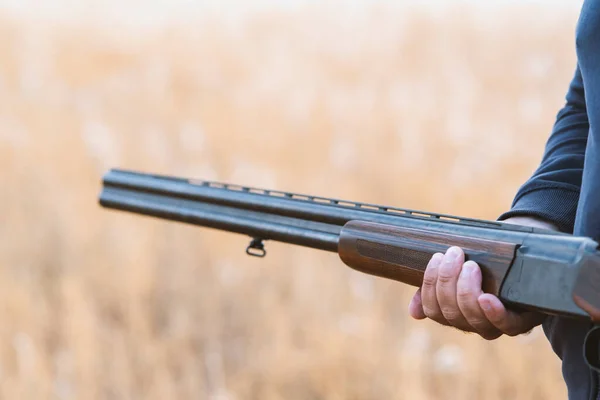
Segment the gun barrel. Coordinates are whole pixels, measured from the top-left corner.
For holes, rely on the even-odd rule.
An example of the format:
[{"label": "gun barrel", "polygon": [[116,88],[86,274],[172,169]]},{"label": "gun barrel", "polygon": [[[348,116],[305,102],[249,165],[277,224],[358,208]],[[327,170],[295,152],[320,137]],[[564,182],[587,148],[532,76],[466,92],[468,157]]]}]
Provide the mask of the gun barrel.
[{"label": "gun barrel", "polygon": [[341,228],[335,225],[270,214],[196,201],[190,199],[170,196],[168,192],[156,193],[142,191],[131,188],[113,187],[105,185],[100,195],[100,204],[104,207],[141,214],[248,235],[254,238],[265,240],[274,240],[333,252],[337,252],[339,235]]},{"label": "gun barrel", "polygon": [[204,203],[227,206],[237,209],[242,209],[289,217],[341,226],[352,220],[356,220],[395,225],[434,228],[441,226],[452,226],[458,229],[462,227],[475,227],[516,232],[532,232],[534,228],[505,224],[499,222],[428,213],[420,211],[333,199],[271,190],[259,189],[207,181],[199,181],[114,169],[105,174],[103,181],[104,187],[112,187],[167,196],[173,198],[188,199]]},{"label": "gun barrel", "polygon": [[107,207],[241,233],[264,239],[270,239],[333,251],[337,251],[337,238],[342,227],[349,221],[356,220],[419,229],[450,232],[500,240],[511,240],[525,233],[535,232],[537,228],[505,224],[495,221],[487,221],[349,201],[334,199],[206,181],[199,181],[116,169],[112,169],[103,177],[103,191],[100,197],[100,205]]}]

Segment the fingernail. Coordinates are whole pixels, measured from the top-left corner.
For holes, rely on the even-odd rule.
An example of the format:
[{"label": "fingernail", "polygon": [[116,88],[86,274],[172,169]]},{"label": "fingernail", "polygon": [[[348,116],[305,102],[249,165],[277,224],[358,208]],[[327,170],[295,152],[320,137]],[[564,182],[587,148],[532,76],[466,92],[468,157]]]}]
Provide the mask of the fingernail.
[{"label": "fingernail", "polygon": [[464,264],[461,270],[461,272],[460,277],[465,278],[467,278],[472,274],[473,270],[472,266],[468,264]]},{"label": "fingernail", "polygon": [[466,270],[469,275],[475,274],[476,270],[478,269],[478,265],[472,261],[467,261],[463,266],[463,270]]},{"label": "fingernail", "polygon": [[436,268],[442,261],[444,257],[444,254],[438,253],[437,253],[432,256],[431,264],[430,262],[430,267]]},{"label": "fingernail", "polygon": [[485,300],[481,302],[482,308],[486,311],[491,311],[492,309],[491,303],[489,301],[485,301]]},{"label": "fingernail", "polygon": [[447,250],[446,254],[447,260],[450,261],[454,261],[460,257],[462,252],[461,253],[461,249],[457,247],[451,247]]}]

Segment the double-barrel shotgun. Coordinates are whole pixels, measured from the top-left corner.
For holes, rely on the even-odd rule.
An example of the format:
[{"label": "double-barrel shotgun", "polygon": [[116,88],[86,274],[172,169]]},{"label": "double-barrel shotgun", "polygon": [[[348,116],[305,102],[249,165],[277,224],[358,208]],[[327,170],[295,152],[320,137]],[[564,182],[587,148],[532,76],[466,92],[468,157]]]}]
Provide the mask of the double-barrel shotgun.
[{"label": "double-barrel shotgun", "polygon": [[582,301],[600,310],[600,255],[597,242],[589,238],[553,231],[498,222],[452,216],[370,204],[206,181],[180,178],[115,169],[104,174],[99,201],[103,207],[247,235],[251,241],[245,251],[250,255],[262,257],[266,254],[264,241],[271,240],[337,253],[344,264],[361,272],[402,282],[414,286],[421,286],[426,267],[433,254],[446,251],[451,245],[464,249],[466,259],[476,261],[482,270],[484,292],[496,295],[508,307],[515,310],[526,310],[589,320],[590,316],[576,304]]}]

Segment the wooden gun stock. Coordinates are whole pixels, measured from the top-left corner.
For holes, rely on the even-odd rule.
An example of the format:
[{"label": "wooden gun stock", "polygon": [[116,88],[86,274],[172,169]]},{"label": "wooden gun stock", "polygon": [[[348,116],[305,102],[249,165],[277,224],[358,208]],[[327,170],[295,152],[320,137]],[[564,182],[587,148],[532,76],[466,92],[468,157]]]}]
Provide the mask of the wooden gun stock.
[{"label": "wooden gun stock", "polygon": [[414,286],[421,286],[425,270],[430,259],[436,252],[444,253],[449,247],[456,246],[461,247],[465,253],[466,260],[472,260],[478,263],[482,270],[483,286],[484,292],[499,295],[502,283],[515,257],[516,244],[480,239],[440,232],[429,231],[361,221],[350,221],[343,228],[340,235],[338,250],[341,260],[352,268],[365,273],[395,280]]}]

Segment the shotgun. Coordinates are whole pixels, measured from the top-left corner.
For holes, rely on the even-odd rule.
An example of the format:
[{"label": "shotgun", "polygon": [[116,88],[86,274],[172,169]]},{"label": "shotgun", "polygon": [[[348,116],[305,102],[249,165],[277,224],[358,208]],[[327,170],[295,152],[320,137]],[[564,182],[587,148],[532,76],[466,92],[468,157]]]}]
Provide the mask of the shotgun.
[{"label": "shotgun", "polygon": [[597,242],[592,239],[543,229],[520,226],[506,223],[468,218],[270,190],[253,188],[230,184],[149,174],[112,168],[104,175],[98,203],[103,207],[247,235],[251,239],[246,251],[251,256],[266,256],[265,241],[277,241],[337,253],[344,264],[361,272],[419,287],[429,260],[437,252],[444,252],[451,246],[462,247],[467,260],[473,260],[481,266],[483,291],[497,296],[509,309],[537,311],[548,314],[590,320],[590,316],[575,304],[575,297],[600,310],[600,254]]}]

